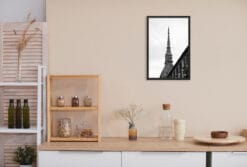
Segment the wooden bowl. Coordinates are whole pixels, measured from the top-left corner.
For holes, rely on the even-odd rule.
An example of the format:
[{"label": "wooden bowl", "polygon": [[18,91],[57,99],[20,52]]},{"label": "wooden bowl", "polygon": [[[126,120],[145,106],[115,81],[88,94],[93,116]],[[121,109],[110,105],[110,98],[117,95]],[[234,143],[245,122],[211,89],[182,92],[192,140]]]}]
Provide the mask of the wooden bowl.
[{"label": "wooden bowl", "polygon": [[228,132],[226,131],[211,131],[211,137],[214,138],[221,138],[222,139],[223,138],[227,138],[228,136]]},{"label": "wooden bowl", "polygon": [[93,132],[92,129],[83,129],[80,134],[82,138],[83,137],[89,137],[93,136]]}]

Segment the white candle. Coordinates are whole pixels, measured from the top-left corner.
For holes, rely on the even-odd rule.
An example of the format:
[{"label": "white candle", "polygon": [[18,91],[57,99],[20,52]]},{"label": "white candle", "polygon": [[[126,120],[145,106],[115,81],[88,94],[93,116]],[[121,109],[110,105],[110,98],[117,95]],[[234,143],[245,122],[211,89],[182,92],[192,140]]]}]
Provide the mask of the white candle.
[{"label": "white candle", "polygon": [[181,119],[175,119],[174,122],[175,140],[179,141],[183,141],[185,136],[186,125],[186,121]]}]

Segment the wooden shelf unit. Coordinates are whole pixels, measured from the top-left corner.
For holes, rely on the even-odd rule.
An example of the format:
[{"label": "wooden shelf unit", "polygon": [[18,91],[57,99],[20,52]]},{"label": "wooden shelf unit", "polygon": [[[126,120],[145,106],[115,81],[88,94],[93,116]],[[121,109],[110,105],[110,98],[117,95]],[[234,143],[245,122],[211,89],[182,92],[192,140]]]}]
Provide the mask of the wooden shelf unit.
[{"label": "wooden shelf unit", "polygon": [[[49,75],[47,78],[47,141],[50,142],[57,142],[55,141],[64,142],[72,141],[81,142],[86,142],[90,141],[95,142],[101,142],[101,121],[100,98],[100,79],[99,75]],[[90,137],[75,137],[74,132],[73,134],[74,128],[73,121],[71,121],[72,127],[72,137],[58,137],[54,130],[53,130],[57,120],[56,120],[54,115],[61,115],[66,114],[71,114],[73,119],[73,114],[78,113],[92,114],[96,114],[97,117],[93,123],[97,125],[97,130],[94,131],[94,136]],[[72,107],[68,105],[69,98],[67,98],[72,96],[71,90],[72,88],[77,89],[78,85],[80,88],[78,92],[77,90],[75,95],[79,97],[80,105],[79,107]],[[89,107],[83,106],[83,98],[82,94],[89,93],[85,95],[91,96],[90,91],[86,90],[89,88],[94,89],[95,94],[93,99],[93,105]],[[65,97],[65,107],[57,107],[55,103],[57,96],[61,96],[60,95]],[[93,86],[88,83],[96,82]],[[73,80],[77,82],[76,84],[73,84]],[[86,83],[84,86],[84,81]]]},{"label": "wooden shelf unit", "polygon": [[67,112],[72,111],[93,111],[98,109],[98,107],[97,106],[87,107],[71,107],[67,106],[63,107],[57,107],[53,106],[49,108],[51,109],[49,110],[54,111],[58,111],[56,112],[65,111],[69,111]]}]

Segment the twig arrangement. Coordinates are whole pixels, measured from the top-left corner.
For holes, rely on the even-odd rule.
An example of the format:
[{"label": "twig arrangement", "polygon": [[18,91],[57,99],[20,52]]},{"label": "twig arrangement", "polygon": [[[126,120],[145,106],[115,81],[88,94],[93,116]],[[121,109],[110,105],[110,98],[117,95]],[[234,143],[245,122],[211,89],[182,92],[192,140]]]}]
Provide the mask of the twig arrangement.
[{"label": "twig arrangement", "polygon": [[137,118],[139,115],[143,110],[142,106],[140,105],[132,104],[127,107],[128,108],[123,108],[117,111],[116,112],[116,116],[119,118],[121,118],[127,121],[128,121],[129,125],[129,128],[131,128],[135,126],[135,122],[137,119]]}]

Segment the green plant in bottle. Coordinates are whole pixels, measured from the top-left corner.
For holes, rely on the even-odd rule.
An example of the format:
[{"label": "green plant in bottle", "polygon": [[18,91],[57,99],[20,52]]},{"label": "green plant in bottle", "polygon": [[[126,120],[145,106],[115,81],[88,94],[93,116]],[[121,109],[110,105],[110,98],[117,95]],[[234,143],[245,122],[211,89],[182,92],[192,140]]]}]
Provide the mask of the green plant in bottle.
[{"label": "green plant in bottle", "polygon": [[9,101],[8,114],[8,128],[14,128],[14,118],[15,114],[14,116],[15,112],[14,103],[14,99],[10,99]]},{"label": "green plant in bottle", "polygon": [[30,114],[30,110],[28,104],[28,99],[24,99],[24,104],[22,112],[23,112],[23,128],[30,128],[30,115],[29,117]]}]

